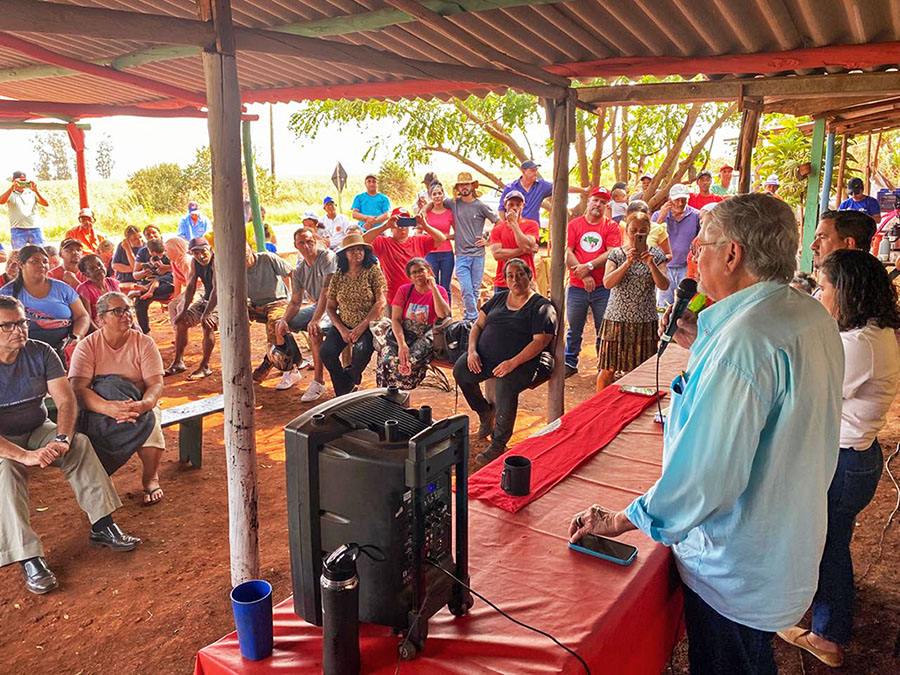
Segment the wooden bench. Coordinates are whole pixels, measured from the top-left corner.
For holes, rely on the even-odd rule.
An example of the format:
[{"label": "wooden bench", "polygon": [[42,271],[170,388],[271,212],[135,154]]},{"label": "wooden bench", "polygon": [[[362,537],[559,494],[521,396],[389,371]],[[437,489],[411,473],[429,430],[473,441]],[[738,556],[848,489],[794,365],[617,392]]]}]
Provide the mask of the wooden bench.
[{"label": "wooden bench", "polygon": [[196,467],[200,467],[202,463],[202,452],[203,418],[208,415],[224,412],[224,395],[218,395],[162,410],[162,419],[161,426],[164,428],[175,425],[179,425],[179,459],[183,462],[189,462]]}]

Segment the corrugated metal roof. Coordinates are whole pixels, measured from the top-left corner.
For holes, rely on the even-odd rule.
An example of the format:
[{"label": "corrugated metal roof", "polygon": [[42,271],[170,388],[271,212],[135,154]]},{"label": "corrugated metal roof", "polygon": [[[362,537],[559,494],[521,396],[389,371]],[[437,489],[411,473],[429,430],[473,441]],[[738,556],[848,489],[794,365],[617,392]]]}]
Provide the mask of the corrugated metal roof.
[{"label": "corrugated metal roof", "polygon": [[[689,0],[621,0],[612,3],[597,0],[538,4],[450,14],[445,18],[471,38],[488,43],[511,57],[533,66],[547,67],[625,57],[706,57],[714,55],[780,51],[832,45],[900,41],[900,0],[710,0],[700,3]],[[322,61],[313,53],[292,56],[238,51],[239,86],[248,94],[259,90],[271,101],[292,100],[303,96],[328,95],[326,87],[339,87],[345,97],[353,94],[346,86],[400,81],[404,78],[377,70],[369,63],[339,64]],[[134,86],[87,74],[47,77],[60,71],[6,47],[0,48],[0,97],[76,103],[143,104],[158,101],[162,96]],[[432,62],[497,69],[484,49],[463,44],[418,20],[383,27],[379,30],[327,35],[320,39],[372,47],[402,57]],[[235,25],[282,30],[295,23],[294,32],[321,32],[324,19],[344,19],[344,24],[376,13],[396,10],[383,0],[231,0]],[[65,56],[106,65],[117,57],[146,52],[154,44],[76,36],[12,33]],[[198,50],[182,49],[180,54],[129,66],[124,71],[201,93],[205,84]],[[187,19],[197,19],[195,0],[55,0],[66,4],[166,15]],[[847,67],[795,68],[786,60],[784,73],[804,74],[846,71]],[[462,90],[485,92],[485,85],[467,85]],[[454,82],[442,94],[461,91],[459,82]],[[401,96],[402,84],[384,96]],[[754,72],[726,74],[746,77]],[[413,95],[436,96],[441,91]],[[473,0],[458,0],[461,6]]]}]

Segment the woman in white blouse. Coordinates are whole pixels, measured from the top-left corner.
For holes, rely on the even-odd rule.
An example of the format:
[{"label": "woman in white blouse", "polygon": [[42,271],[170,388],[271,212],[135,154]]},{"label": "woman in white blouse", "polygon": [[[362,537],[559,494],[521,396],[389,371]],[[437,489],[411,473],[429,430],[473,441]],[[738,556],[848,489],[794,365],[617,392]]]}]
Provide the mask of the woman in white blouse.
[{"label": "woman in white blouse", "polygon": [[811,630],[795,627],[779,633],[783,639],[811,653],[829,666],[840,667],[843,662],[843,648],[850,640],[853,621],[854,581],[850,545],[857,515],[872,499],[882,472],[883,454],[876,437],[886,421],[886,417],[900,384],[900,348],[897,331],[900,327],[897,290],[881,263],[867,252],[858,250],[836,250],[827,257],[820,268],[821,301],[838,322],[845,354],[840,452],[836,472],[828,492],[828,529],[822,558],[817,592],[814,598]]}]

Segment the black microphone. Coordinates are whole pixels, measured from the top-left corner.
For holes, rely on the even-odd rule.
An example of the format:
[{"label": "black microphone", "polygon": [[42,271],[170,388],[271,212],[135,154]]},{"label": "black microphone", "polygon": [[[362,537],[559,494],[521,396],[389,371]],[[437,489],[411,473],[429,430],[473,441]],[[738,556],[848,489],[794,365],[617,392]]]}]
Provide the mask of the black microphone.
[{"label": "black microphone", "polygon": [[688,278],[684,278],[675,290],[675,301],[671,309],[667,325],[661,340],[658,352],[658,356],[662,355],[667,345],[672,341],[677,328],[677,321],[684,313],[690,302],[697,292],[697,283],[694,279]]}]

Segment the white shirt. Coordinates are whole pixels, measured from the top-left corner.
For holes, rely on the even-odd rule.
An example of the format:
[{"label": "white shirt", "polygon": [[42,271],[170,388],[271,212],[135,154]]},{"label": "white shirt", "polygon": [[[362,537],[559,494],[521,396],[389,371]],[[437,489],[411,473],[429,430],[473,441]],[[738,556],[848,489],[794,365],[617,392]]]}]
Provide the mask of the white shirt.
[{"label": "white shirt", "polygon": [[35,229],[40,227],[37,221],[36,213],[37,195],[30,189],[26,188],[20,193],[13,190],[8,200],[10,228]]},{"label": "white shirt", "polygon": [[872,324],[862,328],[841,332],[845,355],[845,371],[842,390],[842,416],[840,436],[840,447],[862,451],[868,449],[885,423],[887,414],[900,385],[900,336],[889,328],[880,328]]},{"label": "white shirt", "polygon": [[343,214],[336,214],[334,219],[329,218],[327,215],[323,216],[320,221],[325,227],[325,233],[328,239],[330,248],[334,249],[340,246],[350,224],[349,219]]}]

